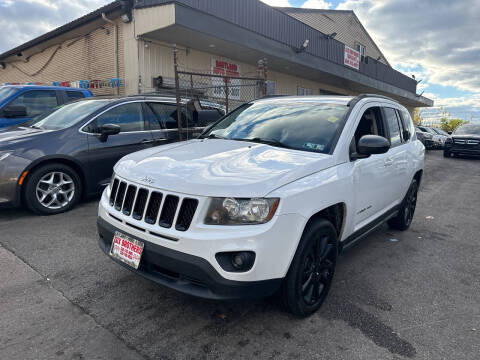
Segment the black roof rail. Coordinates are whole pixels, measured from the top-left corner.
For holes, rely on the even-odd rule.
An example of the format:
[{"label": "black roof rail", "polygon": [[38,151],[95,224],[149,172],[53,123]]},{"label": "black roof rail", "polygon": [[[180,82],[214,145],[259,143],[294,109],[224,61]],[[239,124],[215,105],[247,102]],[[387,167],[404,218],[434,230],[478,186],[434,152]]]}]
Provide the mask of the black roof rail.
[{"label": "black roof rail", "polygon": [[352,106],[354,105],[363,99],[368,97],[372,97],[384,99],[392,101],[398,103],[398,101],[389,97],[377,94],[361,94],[351,99],[347,105],[348,106]]}]

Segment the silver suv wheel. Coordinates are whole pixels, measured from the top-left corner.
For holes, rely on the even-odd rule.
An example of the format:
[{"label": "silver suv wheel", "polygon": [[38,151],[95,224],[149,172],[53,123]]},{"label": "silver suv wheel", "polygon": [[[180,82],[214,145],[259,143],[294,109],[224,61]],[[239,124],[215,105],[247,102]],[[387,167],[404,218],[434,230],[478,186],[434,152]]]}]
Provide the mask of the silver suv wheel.
[{"label": "silver suv wheel", "polygon": [[52,210],[57,210],[67,206],[73,200],[75,193],[75,185],[73,179],[66,173],[59,171],[51,172],[44,175],[38,182],[36,188],[36,194],[38,202],[45,207]]}]

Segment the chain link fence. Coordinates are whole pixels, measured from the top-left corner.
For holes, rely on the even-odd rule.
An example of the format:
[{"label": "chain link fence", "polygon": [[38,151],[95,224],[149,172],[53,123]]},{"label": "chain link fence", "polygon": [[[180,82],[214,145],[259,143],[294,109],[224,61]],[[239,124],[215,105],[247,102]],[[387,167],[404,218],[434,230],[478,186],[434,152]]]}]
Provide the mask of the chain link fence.
[{"label": "chain link fence", "polygon": [[260,78],[236,76],[229,76],[181,71],[178,71],[178,84],[177,88],[180,98],[185,98],[207,100],[222,105],[228,113],[230,111],[245,103],[264,96],[265,90],[265,80]]}]

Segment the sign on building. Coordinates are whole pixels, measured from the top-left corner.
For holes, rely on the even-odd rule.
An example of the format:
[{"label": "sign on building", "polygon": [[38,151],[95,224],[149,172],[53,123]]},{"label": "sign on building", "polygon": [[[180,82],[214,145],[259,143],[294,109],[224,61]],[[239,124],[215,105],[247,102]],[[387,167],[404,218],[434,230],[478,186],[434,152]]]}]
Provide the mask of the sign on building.
[{"label": "sign on building", "polygon": [[344,58],[344,65],[351,67],[357,70],[359,70],[360,58],[360,52],[356,50],[345,45]]},{"label": "sign on building", "polygon": [[[235,100],[240,100],[241,96],[240,92],[241,86],[241,79],[228,79],[217,77],[212,77],[213,92],[212,96],[219,98],[225,98],[225,86],[226,88],[225,80],[228,86],[229,98]],[[212,58],[212,74],[217,75],[228,77],[240,77],[240,65],[235,63],[231,63],[227,61]]]}]

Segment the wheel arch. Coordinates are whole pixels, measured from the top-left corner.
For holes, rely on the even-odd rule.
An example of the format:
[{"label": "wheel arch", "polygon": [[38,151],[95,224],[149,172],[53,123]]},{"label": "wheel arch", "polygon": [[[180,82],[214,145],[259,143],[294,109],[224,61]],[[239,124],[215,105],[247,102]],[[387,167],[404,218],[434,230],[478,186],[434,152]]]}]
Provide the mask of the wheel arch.
[{"label": "wheel arch", "polygon": [[24,186],[28,181],[32,173],[37,169],[43,166],[50,164],[59,163],[70,167],[77,172],[80,178],[82,187],[82,197],[86,196],[87,183],[84,169],[79,161],[71,157],[67,156],[62,156],[54,155],[52,156],[46,156],[38,159],[31,163],[22,173],[28,172],[26,176],[22,185],[19,185],[19,192],[22,202],[24,202],[25,190],[26,186]]},{"label": "wheel arch", "polygon": [[305,225],[304,230],[313,222],[320,218],[325,219],[331,222],[335,228],[337,232],[337,240],[340,241],[345,227],[346,215],[347,208],[345,202],[338,202],[340,203],[333,204],[311,215]]},{"label": "wheel arch", "polygon": [[418,170],[416,173],[415,173],[413,178],[417,181],[418,186],[420,186],[421,181],[422,179],[423,173],[423,169]]}]

